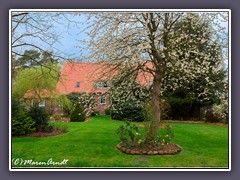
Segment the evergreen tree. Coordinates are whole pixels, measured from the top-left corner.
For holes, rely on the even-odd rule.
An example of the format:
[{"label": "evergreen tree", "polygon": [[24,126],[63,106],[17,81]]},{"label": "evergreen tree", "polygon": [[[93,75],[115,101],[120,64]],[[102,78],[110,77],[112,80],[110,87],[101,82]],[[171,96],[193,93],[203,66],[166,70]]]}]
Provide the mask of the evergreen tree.
[{"label": "evergreen tree", "polygon": [[86,117],[86,114],[85,114],[83,106],[79,103],[77,103],[70,117],[70,121],[73,122],[81,122],[85,121]]}]

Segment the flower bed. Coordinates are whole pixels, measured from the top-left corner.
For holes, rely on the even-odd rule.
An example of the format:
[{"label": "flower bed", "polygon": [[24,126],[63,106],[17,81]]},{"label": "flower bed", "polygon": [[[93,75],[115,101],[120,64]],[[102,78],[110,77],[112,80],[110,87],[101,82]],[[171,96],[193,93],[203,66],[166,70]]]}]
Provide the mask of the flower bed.
[{"label": "flower bed", "polygon": [[137,148],[129,148],[125,146],[122,145],[122,143],[119,143],[116,147],[117,149],[126,154],[135,155],[170,155],[177,154],[181,152],[181,147],[175,144],[171,144],[165,145],[166,146],[160,148],[156,147],[152,148],[145,148],[141,149]]}]

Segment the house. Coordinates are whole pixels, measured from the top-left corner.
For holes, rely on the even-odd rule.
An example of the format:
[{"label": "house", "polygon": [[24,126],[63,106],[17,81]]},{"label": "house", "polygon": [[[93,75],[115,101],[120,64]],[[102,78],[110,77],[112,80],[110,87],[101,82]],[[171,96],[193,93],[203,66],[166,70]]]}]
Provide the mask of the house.
[{"label": "house", "polygon": [[37,103],[39,107],[45,107],[47,111],[51,114],[62,111],[61,110],[59,105],[58,96],[60,95],[57,89],[50,90],[44,89],[38,89],[30,91],[24,94],[23,100],[24,99],[26,104],[30,106]]},{"label": "house", "polygon": [[[104,63],[92,63],[88,62],[82,63],[74,63],[68,62],[63,65],[61,73],[59,80],[57,84],[57,91],[61,94],[68,94],[72,92],[84,92],[93,93],[95,97],[97,104],[96,110],[100,112],[100,114],[104,114],[105,109],[109,107],[110,103],[107,93],[111,85],[111,80],[117,73],[119,69],[112,69]],[[149,87],[152,83],[153,77],[150,73],[140,72],[137,77],[137,82],[144,86]],[[147,63],[148,68],[152,68],[151,64]]]}]

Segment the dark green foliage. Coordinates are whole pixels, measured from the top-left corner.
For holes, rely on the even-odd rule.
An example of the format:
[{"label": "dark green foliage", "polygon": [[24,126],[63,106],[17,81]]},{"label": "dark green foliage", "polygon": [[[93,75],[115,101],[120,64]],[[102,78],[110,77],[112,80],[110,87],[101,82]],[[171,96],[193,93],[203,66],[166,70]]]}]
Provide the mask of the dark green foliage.
[{"label": "dark green foliage", "polygon": [[91,116],[95,116],[100,114],[99,111],[95,110],[91,113],[90,117]]},{"label": "dark green foliage", "polygon": [[207,110],[207,111],[205,115],[205,117],[204,117],[206,122],[211,122],[216,123],[217,122],[221,122],[221,117],[216,114],[215,115],[212,109],[211,109]]},{"label": "dark green foliage", "polygon": [[110,115],[110,110],[111,109],[107,108],[105,110],[105,115]]},{"label": "dark green foliage", "polygon": [[117,111],[112,111],[111,114],[112,119],[119,120],[124,120],[128,119],[126,120],[131,121],[142,122],[144,119],[143,113],[143,109],[142,107],[136,108],[138,107],[134,107],[129,103],[123,103],[121,106],[121,111],[115,112]]},{"label": "dark green foliage", "polygon": [[25,107],[23,102],[19,100],[18,96],[15,94],[13,94],[12,97],[12,113],[11,111],[12,119],[12,135],[24,135],[29,134],[35,131],[35,123],[32,118],[27,115],[24,111],[25,111]]},{"label": "dark green foliage", "polygon": [[164,94],[165,98],[169,105],[169,109],[167,114],[168,118],[178,120],[185,119],[189,120],[190,119],[199,119],[199,120],[203,118],[203,114],[202,109],[211,107],[214,103],[218,103],[219,99],[216,94],[209,95],[208,99],[204,100],[198,97],[198,92],[194,93],[193,91],[184,89],[185,88],[178,88],[177,90],[173,91],[166,91]]},{"label": "dark green foliage", "polygon": [[13,93],[11,102],[12,110],[11,108],[12,112],[11,110],[12,117],[13,117],[21,111],[23,111],[25,109],[25,105],[23,101],[21,101],[19,97],[17,96],[19,95],[14,94]]},{"label": "dark green foliage", "polygon": [[24,54],[18,60],[19,64],[24,68],[36,67],[42,64],[49,64],[58,63],[58,62],[53,56],[53,52],[49,51],[44,51],[40,52],[35,50],[25,50]]},{"label": "dark green foliage", "polygon": [[76,106],[77,103],[79,103],[84,107],[84,111],[86,115],[92,115],[90,114],[94,113],[96,105],[97,105],[96,102],[95,97],[94,99],[94,94],[92,93],[86,93],[88,92],[82,93],[77,92],[73,92],[71,93],[65,96],[67,96],[67,97],[71,102],[73,106]]},{"label": "dark green foliage", "polygon": [[12,116],[12,135],[24,135],[32,133],[35,131],[35,124],[34,120],[30,117],[23,111],[22,110]]},{"label": "dark green foliage", "polygon": [[35,125],[36,131],[49,131],[48,124],[49,120],[49,116],[45,108],[37,106],[38,105],[35,105],[31,107],[28,113],[29,116],[35,121]]},{"label": "dark green foliage", "polygon": [[71,102],[74,106],[79,102],[79,98],[81,95],[81,93],[77,92],[73,92],[71,93],[70,93],[66,95],[67,97]]},{"label": "dark green foliage", "polygon": [[75,107],[70,117],[70,121],[73,122],[84,122],[86,118],[86,114],[85,114],[83,106],[81,104],[77,103],[75,106]]}]

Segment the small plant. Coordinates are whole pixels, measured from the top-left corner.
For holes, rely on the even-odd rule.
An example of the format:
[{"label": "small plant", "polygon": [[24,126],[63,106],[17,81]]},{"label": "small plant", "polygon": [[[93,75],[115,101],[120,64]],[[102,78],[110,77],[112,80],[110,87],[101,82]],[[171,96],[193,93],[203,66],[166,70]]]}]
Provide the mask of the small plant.
[{"label": "small plant", "polygon": [[61,121],[62,120],[62,116],[59,114],[56,114],[52,115],[50,119],[56,121]]},{"label": "small plant", "polygon": [[164,146],[169,144],[172,139],[174,138],[174,134],[170,126],[168,125],[167,124],[165,129],[164,127],[162,131],[160,131],[159,140],[159,142],[158,142],[160,146]]},{"label": "small plant", "polygon": [[139,139],[141,139],[141,135],[140,135],[138,127],[134,124],[131,123],[127,121],[125,121],[123,125],[120,126],[117,130],[117,134],[118,134],[120,139],[124,144],[125,145],[134,147],[132,146],[134,146],[141,143],[142,140]]},{"label": "small plant", "polygon": [[67,124],[65,123],[54,122],[50,122],[49,125],[55,130],[67,131]]},{"label": "small plant", "polygon": [[95,110],[91,113],[90,117],[91,116],[95,116],[100,114],[99,111]]},{"label": "small plant", "polygon": [[44,132],[45,131],[49,131],[50,128],[48,128],[49,116],[45,108],[37,106],[38,105],[35,105],[31,107],[28,113],[29,116],[35,121],[35,125],[36,131],[40,131]]},{"label": "small plant", "polygon": [[81,104],[77,103],[70,117],[70,121],[73,122],[84,122],[86,118],[86,114],[85,114],[83,106]]},{"label": "small plant", "polygon": [[30,117],[23,111],[19,111],[12,119],[12,135],[24,135],[29,134],[34,132],[36,128],[35,129],[35,124],[34,120]]}]

